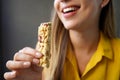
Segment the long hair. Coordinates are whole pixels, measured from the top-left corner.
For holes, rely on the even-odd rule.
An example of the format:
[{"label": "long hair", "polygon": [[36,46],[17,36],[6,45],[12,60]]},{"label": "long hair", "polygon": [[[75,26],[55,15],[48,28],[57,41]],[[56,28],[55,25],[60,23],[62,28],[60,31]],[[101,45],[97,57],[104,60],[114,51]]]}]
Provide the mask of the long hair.
[{"label": "long hair", "polygon": [[46,74],[42,74],[45,75],[45,79],[42,80],[60,80],[61,75],[60,77],[62,71],[66,55],[68,44],[70,41],[69,37],[68,30],[65,29],[56,12],[55,12],[51,22],[52,22],[51,25],[52,23],[51,32],[51,49],[50,53],[51,53],[50,65],[48,69],[44,69],[45,73]]},{"label": "long hair", "polygon": [[[61,75],[61,71],[62,71],[65,60],[67,50],[68,44],[70,41],[68,32],[64,27],[56,12],[55,11],[52,21],[52,28],[51,32],[52,30],[51,35],[52,36],[51,39],[52,37],[51,42],[51,55],[50,66],[47,72],[46,73],[50,72],[49,73],[49,79],[46,80],[60,80]],[[106,35],[106,37],[110,38],[114,38],[115,36],[115,31],[114,18],[113,9],[112,0],[110,0],[110,1],[102,10],[100,15],[99,26],[99,30],[103,32],[104,35]]]},{"label": "long hair", "polygon": [[60,79],[60,77],[64,63],[67,50],[67,48],[69,40],[68,30],[65,29],[57,14],[55,12],[55,18],[54,16],[52,23],[53,21],[52,25],[53,23],[52,30],[52,38],[51,42],[52,40],[51,45],[52,43],[51,48],[52,46],[51,50],[52,54],[53,54],[51,59],[53,60],[51,61],[55,60],[53,64],[56,65],[52,67],[54,71],[55,68],[54,75],[54,80],[56,80]]},{"label": "long hair", "polygon": [[99,22],[99,30],[102,31],[105,36],[111,39],[116,37],[115,25],[114,18],[114,13],[113,6],[113,2],[112,1],[114,0],[110,0],[108,4],[102,9]]}]

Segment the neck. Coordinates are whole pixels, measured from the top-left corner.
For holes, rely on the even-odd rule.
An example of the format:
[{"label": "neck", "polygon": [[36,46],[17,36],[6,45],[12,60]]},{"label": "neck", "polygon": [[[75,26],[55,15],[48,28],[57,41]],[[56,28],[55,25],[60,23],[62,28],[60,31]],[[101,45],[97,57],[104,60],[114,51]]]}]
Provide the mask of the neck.
[{"label": "neck", "polygon": [[73,49],[75,52],[76,53],[90,53],[94,51],[95,50],[96,50],[98,44],[99,38],[99,31],[97,30],[91,30],[82,32],[73,30],[70,30],[69,32],[71,41],[73,48]]}]

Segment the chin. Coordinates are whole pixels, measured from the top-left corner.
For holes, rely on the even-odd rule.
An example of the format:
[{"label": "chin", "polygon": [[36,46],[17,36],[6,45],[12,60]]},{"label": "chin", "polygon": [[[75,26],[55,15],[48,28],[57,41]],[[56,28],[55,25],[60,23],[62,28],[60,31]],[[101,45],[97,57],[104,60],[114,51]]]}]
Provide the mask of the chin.
[{"label": "chin", "polygon": [[64,26],[67,30],[76,29],[78,25],[74,22],[65,22],[67,23],[64,22],[63,24]]}]

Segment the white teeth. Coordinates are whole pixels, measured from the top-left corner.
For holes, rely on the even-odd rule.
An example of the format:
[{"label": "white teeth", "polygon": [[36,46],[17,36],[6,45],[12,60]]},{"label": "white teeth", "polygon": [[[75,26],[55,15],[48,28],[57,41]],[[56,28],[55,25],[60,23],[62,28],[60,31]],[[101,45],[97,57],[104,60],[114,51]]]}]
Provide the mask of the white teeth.
[{"label": "white teeth", "polygon": [[64,14],[65,13],[69,12],[74,11],[77,9],[73,7],[71,7],[63,9]]}]

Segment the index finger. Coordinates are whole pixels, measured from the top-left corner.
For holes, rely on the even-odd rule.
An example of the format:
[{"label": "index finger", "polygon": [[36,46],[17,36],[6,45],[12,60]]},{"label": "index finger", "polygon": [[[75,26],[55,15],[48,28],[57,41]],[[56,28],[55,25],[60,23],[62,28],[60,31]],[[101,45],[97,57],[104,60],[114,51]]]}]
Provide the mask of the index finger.
[{"label": "index finger", "polygon": [[36,58],[41,58],[43,55],[41,53],[34,49],[29,47],[26,47],[22,49],[18,52],[21,53],[22,53],[33,56]]}]

